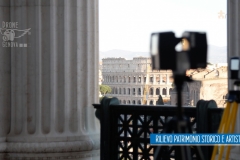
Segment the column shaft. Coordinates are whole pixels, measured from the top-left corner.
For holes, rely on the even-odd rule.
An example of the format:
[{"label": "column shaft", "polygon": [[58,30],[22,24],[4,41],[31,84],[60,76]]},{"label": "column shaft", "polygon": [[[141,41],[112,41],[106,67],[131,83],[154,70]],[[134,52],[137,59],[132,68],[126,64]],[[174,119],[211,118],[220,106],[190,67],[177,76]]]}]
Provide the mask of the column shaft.
[{"label": "column shaft", "polygon": [[[8,145],[8,153],[23,153],[16,155],[24,158],[25,154],[30,154],[49,153],[62,153],[79,152],[83,151],[90,152],[95,149],[99,149],[99,127],[95,120],[94,110],[92,104],[98,102],[98,0],[92,0],[85,1],[79,0],[43,0],[39,1],[27,0],[20,0],[11,2],[8,7],[9,11],[5,7],[0,7],[0,13],[8,12],[11,14],[0,14],[0,20],[12,22],[18,22],[18,30],[30,29],[30,33],[28,33],[19,38],[13,40],[17,43],[26,43],[28,47],[16,48],[0,48],[0,53],[4,59],[4,63],[0,63],[2,75],[5,74],[0,80],[5,94],[8,98],[4,98],[4,102],[1,101],[2,97],[0,95],[0,107],[7,107],[11,104],[11,126],[10,132],[7,137]],[[0,123],[4,122],[8,126],[4,127],[4,131],[0,130],[0,135],[8,134],[9,128],[9,109],[6,109],[5,118],[3,115],[4,121],[0,120]],[[7,88],[10,88],[11,82],[11,102],[10,104],[10,93]],[[11,17],[2,17],[2,15],[11,15]]]},{"label": "column shaft", "polygon": [[[0,139],[0,159],[4,159],[4,154],[7,150],[6,137],[10,130],[10,126],[11,122],[10,123],[11,111],[11,53],[10,55],[11,49],[7,47],[4,47],[4,41],[2,41],[3,37],[1,34],[1,42],[0,53],[0,75],[1,73],[0,79],[0,83],[1,87],[0,92]],[[10,1],[1,1],[0,10],[0,16],[1,28],[3,28],[2,26],[2,22],[9,22],[10,20]]]}]

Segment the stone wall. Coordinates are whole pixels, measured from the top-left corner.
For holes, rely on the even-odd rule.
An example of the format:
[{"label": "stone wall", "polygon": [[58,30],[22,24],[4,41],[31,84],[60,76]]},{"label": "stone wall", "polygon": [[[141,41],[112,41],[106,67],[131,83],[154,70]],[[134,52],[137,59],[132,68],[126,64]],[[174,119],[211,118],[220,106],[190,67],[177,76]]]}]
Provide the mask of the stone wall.
[{"label": "stone wall", "polygon": [[200,91],[200,99],[209,100],[213,99],[214,100],[215,100],[218,106],[219,107],[223,107],[225,106],[226,96],[228,92],[227,78],[223,78],[221,79],[216,79],[202,80],[202,85]]},{"label": "stone wall", "polygon": [[[170,70],[159,70],[161,71],[151,69],[151,59],[143,57],[136,57],[131,60],[127,60],[123,58],[106,58],[102,60],[102,68],[103,84],[108,85],[112,88],[112,93],[106,95],[109,96],[113,96],[119,99],[121,104],[148,104],[155,105],[158,98],[161,94],[163,99],[167,103],[170,99],[170,92],[172,89],[172,84],[173,82],[171,77],[173,72]],[[143,91],[146,90],[146,92]]]},{"label": "stone wall", "polygon": [[[182,100],[184,105],[196,106],[197,101],[201,99],[206,100],[211,100],[211,99],[215,100],[219,108],[220,107],[224,107],[226,99],[226,96],[228,92],[227,77],[227,68],[228,67],[224,66],[212,70],[208,69],[191,70],[187,71],[187,75],[191,77],[196,81],[189,83],[188,83],[184,86],[183,91],[183,98]],[[176,94],[177,94],[175,90],[174,89],[172,93],[171,91],[171,104],[174,105],[177,103]]]}]

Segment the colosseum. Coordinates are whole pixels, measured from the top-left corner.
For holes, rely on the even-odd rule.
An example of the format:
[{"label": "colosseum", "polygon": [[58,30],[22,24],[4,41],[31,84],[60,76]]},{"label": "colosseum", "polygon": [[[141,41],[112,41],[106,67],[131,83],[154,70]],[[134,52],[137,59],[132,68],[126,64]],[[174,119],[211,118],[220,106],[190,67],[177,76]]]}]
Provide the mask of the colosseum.
[{"label": "colosseum", "polygon": [[152,70],[151,65],[151,59],[143,57],[136,57],[131,60],[127,60],[124,58],[108,58],[102,59],[102,74],[103,80],[102,84],[110,86],[112,88],[112,92],[106,96],[116,97],[119,99],[121,104],[139,104],[156,105],[156,101],[157,101],[160,95],[162,95],[163,101],[167,104],[170,100],[170,93],[172,90],[172,70]]},{"label": "colosseum", "polygon": [[[121,104],[140,104],[155,105],[160,95],[161,95],[165,104],[177,105],[177,98],[176,91],[173,84],[172,75],[172,70],[152,70],[151,65],[151,59],[143,57],[136,57],[131,60],[127,60],[124,58],[106,58],[102,60],[102,84],[108,85],[112,88],[112,92],[106,95],[112,97],[117,97],[120,101]],[[218,66],[218,64],[210,65],[205,69],[188,70],[186,74],[194,79],[195,81],[191,83],[187,83],[183,86],[182,97],[183,105],[191,106],[195,106],[200,99],[209,100],[214,99],[219,107],[223,107],[226,101],[227,87],[227,66]]]}]

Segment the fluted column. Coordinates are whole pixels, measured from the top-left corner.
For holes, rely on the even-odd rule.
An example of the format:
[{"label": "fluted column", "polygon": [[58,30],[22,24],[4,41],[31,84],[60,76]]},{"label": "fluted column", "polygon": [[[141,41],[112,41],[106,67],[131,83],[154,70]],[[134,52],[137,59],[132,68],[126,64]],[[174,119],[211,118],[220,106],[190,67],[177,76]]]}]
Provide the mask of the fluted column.
[{"label": "fluted column", "polygon": [[[9,132],[10,128],[10,117],[11,97],[11,76],[10,78],[11,70],[10,72],[11,64],[11,49],[7,47],[3,47],[3,37],[1,34],[0,42],[1,40],[0,53],[0,86],[1,84],[0,91],[0,159],[4,159],[5,154],[4,154],[7,150],[6,136]],[[2,26],[2,22],[9,22],[10,20],[10,16],[9,14],[10,10],[9,5],[10,7],[10,2],[6,0],[5,1],[1,1],[0,6],[0,20],[1,26],[0,28],[4,28]]]},{"label": "fluted column", "polygon": [[[9,157],[35,157],[39,156],[56,157],[70,157],[73,159],[87,156],[91,159],[98,156],[99,142],[99,127],[96,122],[92,103],[98,103],[98,0],[92,0],[85,1],[81,0],[22,0],[16,1],[12,0],[10,6],[10,21],[14,22],[18,22],[18,30],[31,28],[31,34],[27,34],[20,38],[14,40],[19,43],[26,42],[28,47],[18,48],[11,48],[11,127],[10,132],[7,138]],[[18,155],[10,153],[20,153]],[[48,152],[48,155],[43,154]]]}]

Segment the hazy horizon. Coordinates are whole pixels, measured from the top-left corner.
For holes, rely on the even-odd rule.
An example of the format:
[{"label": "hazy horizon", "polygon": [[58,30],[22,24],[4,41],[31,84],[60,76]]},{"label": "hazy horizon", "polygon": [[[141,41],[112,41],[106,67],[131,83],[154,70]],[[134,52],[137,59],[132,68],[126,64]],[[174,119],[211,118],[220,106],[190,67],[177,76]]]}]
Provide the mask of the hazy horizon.
[{"label": "hazy horizon", "polygon": [[[102,52],[100,50],[99,55],[99,60],[101,60],[104,58],[119,57],[124,58],[128,60],[132,59],[134,57],[150,57],[150,53],[148,52],[137,52],[129,51],[121,49],[113,49],[108,51]],[[227,47],[220,47],[212,45],[208,45],[208,59],[207,61],[211,63],[227,63]]]}]

